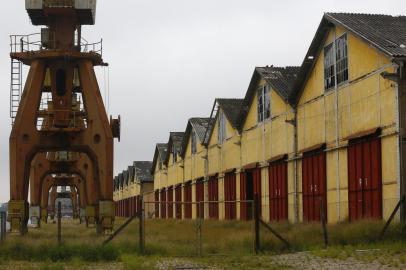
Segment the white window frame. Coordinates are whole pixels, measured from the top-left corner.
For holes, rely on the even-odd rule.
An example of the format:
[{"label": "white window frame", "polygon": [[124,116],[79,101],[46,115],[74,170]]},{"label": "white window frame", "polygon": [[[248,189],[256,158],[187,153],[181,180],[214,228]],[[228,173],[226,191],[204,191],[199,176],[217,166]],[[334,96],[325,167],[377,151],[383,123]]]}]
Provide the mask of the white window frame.
[{"label": "white window frame", "polygon": [[[348,49],[348,40],[347,33],[345,33],[336,39],[332,42],[324,47],[324,87],[325,91],[330,91],[328,90],[334,89],[341,84],[346,82],[349,80]],[[344,44],[343,46],[339,46],[338,44]],[[327,59],[327,54],[331,57]],[[330,67],[325,68],[327,64]],[[342,42],[343,39],[346,42]],[[329,73],[327,78],[327,72]],[[330,59],[330,61],[326,61]]]},{"label": "white window frame", "polygon": [[271,117],[271,111],[270,92],[270,88],[268,84],[265,84],[265,85],[259,88],[257,92],[257,119],[258,123],[262,123]]},{"label": "white window frame", "polygon": [[193,154],[193,155],[197,153],[197,140],[195,131],[194,131],[192,127],[191,136],[191,154]]},{"label": "white window frame", "polygon": [[218,144],[221,145],[223,144],[226,138],[226,118],[224,112],[221,110],[219,110],[218,121]]}]

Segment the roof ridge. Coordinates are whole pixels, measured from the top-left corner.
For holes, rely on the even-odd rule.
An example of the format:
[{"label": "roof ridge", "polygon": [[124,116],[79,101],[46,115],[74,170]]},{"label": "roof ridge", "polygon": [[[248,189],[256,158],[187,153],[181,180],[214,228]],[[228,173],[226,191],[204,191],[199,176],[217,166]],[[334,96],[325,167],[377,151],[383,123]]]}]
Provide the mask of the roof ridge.
[{"label": "roof ridge", "polygon": [[388,14],[376,13],[372,13],[354,12],[324,12],[325,15],[334,14],[352,15],[359,15],[374,16],[378,16],[395,17],[406,17],[405,15],[394,15]]}]

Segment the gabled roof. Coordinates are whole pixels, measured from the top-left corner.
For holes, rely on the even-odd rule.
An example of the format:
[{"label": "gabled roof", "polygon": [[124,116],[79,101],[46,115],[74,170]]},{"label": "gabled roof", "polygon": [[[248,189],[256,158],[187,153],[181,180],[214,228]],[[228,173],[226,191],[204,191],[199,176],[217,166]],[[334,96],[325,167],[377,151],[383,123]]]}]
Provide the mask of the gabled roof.
[{"label": "gabled roof", "polygon": [[150,174],[153,175],[154,173],[154,171],[153,171],[157,164],[159,162],[163,163],[166,159],[167,153],[167,143],[157,143],[155,149],[154,156],[151,168]]},{"label": "gabled roof", "polygon": [[129,182],[129,175],[127,170],[124,170],[123,172],[124,184],[127,186]]},{"label": "gabled roof", "polygon": [[134,167],[131,165],[127,167],[129,168],[127,169],[128,173],[129,182],[134,182]]},{"label": "gabled roof", "polygon": [[181,154],[182,158],[185,156],[186,150],[190,135],[192,131],[193,130],[197,136],[196,137],[200,142],[200,144],[204,144],[204,137],[208,128],[209,128],[210,118],[200,118],[194,117],[196,118],[189,118],[187,126],[183,138],[181,150]]},{"label": "gabled roof", "polygon": [[115,176],[113,180],[113,184],[114,190],[115,192],[119,187],[119,185],[118,176]]},{"label": "gabled roof", "polygon": [[123,187],[124,183],[124,181],[123,174],[121,173],[118,174],[119,187]]},{"label": "gabled roof", "polygon": [[236,129],[238,129],[240,125],[239,117],[241,108],[242,108],[244,100],[242,99],[226,99],[222,98],[220,99],[216,99],[219,106],[223,111],[228,120],[232,126]]},{"label": "gabled roof", "polygon": [[321,51],[330,29],[335,25],[342,27],[390,57],[398,58],[406,58],[406,16],[398,16],[367,14],[338,13],[325,13],[315,35],[301,66],[297,79],[293,87],[293,93],[289,99],[291,103],[297,104],[308,78]]},{"label": "gabled roof", "polygon": [[351,32],[360,37],[388,55],[394,57],[406,57],[406,16],[396,16],[373,14],[336,13],[326,13],[324,18],[332,23],[337,24],[347,29]]},{"label": "gabled roof", "polygon": [[293,93],[293,85],[297,77],[300,67],[293,66],[283,67],[265,66],[267,67],[256,67],[255,69],[244,100],[244,104],[241,110],[240,116],[241,120],[241,124],[240,128],[242,129],[243,124],[248,114],[249,109],[252,103],[260,80],[263,79],[277,92],[282,99],[289,103],[289,98]]},{"label": "gabled roof", "polygon": [[214,102],[213,108],[211,113],[211,117],[210,124],[206,132],[204,140],[206,145],[208,144],[213,132],[213,125],[214,127],[218,114],[218,110],[215,115],[212,119],[213,114],[216,109],[216,104],[223,111],[228,121],[229,121],[233,128],[239,131],[241,125],[240,116],[244,103],[244,99],[233,99],[217,98]]},{"label": "gabled roof", "polygon": [[175,151],[180,154],[181,153],[181,149],[184,133],[185,132],[170,132],[170,136],[169,137],[167,154],[165,159],[164,164],[166,164],[167,165],[169,160],[170,154],[174,151]]},{"label": "gabled roof", "polygon": [[150,172],[151,172],[152,166],[152,162],[150,161],[134,161],[133,166],[135,175],[134,179],[138,179],[141,183],[148,182],[152,182],[153,180],[153,178]]}]

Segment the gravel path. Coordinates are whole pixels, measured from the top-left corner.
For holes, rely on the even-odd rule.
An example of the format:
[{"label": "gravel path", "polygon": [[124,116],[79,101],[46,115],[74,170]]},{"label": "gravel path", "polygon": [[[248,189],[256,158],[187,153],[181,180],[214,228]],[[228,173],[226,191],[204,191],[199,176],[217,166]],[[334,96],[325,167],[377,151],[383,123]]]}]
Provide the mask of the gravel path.
[{"label": "gravel path", "polygon": [[349,269],[354,270],[376,270],[380,269],[384,270],[401,269],[406,269],[402,267],[394,267],[383,265],[376,261],[368,262],[364,262],[351,258],[344,260],[328,258],[323,258],[314,256],[306,252],[302,252],[300,253],[288,254],[273,256],[272,259],[275,263],[292,267],[293,269],[310,270],[314,269],[333,270],[339,269],[340,270],[345,270]]}]

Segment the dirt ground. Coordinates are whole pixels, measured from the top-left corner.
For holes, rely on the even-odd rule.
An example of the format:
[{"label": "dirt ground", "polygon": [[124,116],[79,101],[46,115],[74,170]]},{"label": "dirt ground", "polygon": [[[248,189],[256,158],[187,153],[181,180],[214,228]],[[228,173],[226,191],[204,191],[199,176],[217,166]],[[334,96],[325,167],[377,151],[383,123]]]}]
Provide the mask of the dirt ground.
[{"label": "dirt ground", "polygon": [[382,264],[378,259],[368,262],[350,257],[346,259],[342,259],[324,258],[313,255],[307,252],[301,252],[288,254],[272,256],[246,256],[238,258],[220,257],[207,257],[199,259],[181,258],[150,258],[136,257],[137,263],[133,264],[124,262],[116,263],[78,264],[73,262],[72,264],[44,263],[39,264],[35,263],[22,262],[8,263],[0,265],[0,270],[45,269],[62,269],[71,270],[75,269],[104,270],[116,269],[120,270],[133,269],[180,270],[211,270],[256,269],[291,269],[310,270],[314,269],[333,270],[339,269],[344,270],[348,269],[355,270],[374,270],[381,269],[385,270],[398,269],[406,269],[406,264],[390,265]]}]

